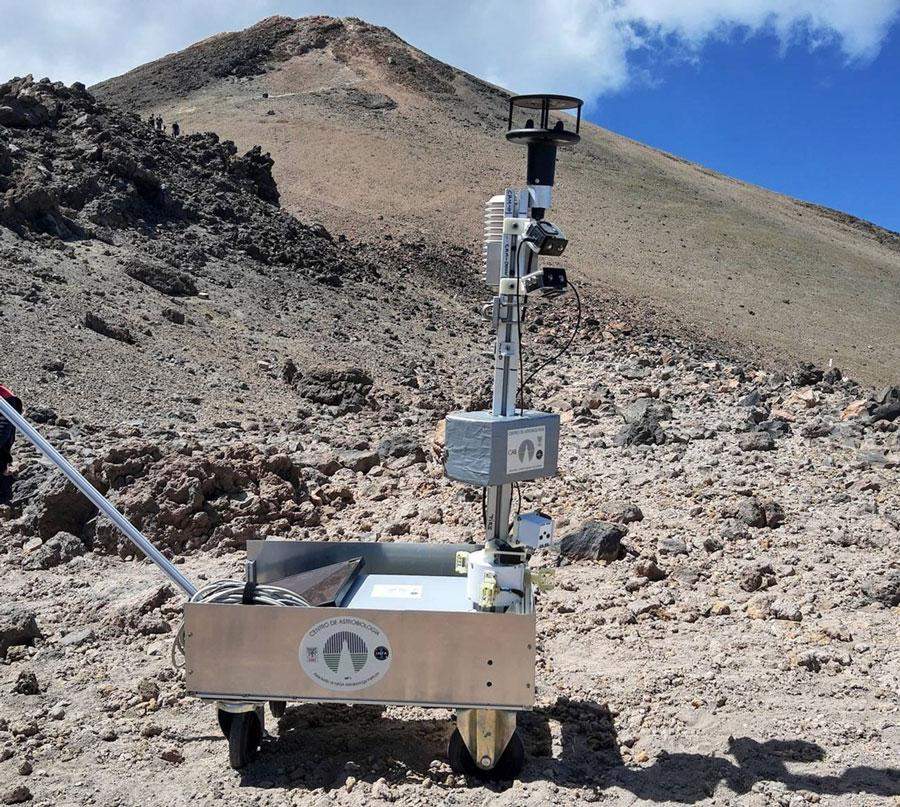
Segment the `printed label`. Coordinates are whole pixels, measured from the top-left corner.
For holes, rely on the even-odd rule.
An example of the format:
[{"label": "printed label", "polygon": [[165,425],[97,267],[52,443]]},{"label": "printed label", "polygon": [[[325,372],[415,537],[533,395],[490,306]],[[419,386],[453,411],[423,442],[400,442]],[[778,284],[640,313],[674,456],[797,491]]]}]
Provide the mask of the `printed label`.
[{"label": "printed label", "polygon": [[299,649],[300,666],[311,679],[324,688],[335,691],[353,691],[363,689],[377,683],[387,672],[391,663],[390,645],[384,632],[376,624],[351,616],[339,616],[322,621],[311,627],[301,641]]},{"label": "printed label", "polygon": [[416,584],[375,584],[372,589],[371,598],[413,599],[421,599],[424,586]]},{"label": "printed label", "polygon": [[546,427],[543,426],[509,430],[508,434],[507,449],[507,474],[514,474],[519,472],[542,469],[545,463],[545,449]]}]

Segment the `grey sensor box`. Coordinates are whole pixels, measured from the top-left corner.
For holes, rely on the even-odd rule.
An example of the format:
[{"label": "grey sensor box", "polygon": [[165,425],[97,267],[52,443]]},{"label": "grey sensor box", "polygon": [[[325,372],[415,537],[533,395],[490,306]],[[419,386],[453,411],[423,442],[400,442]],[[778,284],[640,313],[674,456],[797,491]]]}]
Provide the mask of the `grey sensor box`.
[{"label": "grey sensor box", "polygon": [[496,416],[487,411],[455,412],[447,415],[445,423],[445,473],[451,479],[478,486],[492,486],[553,476],[557,474],[560,418],[555,414],[526,409],[524,413],[508,417]]}]

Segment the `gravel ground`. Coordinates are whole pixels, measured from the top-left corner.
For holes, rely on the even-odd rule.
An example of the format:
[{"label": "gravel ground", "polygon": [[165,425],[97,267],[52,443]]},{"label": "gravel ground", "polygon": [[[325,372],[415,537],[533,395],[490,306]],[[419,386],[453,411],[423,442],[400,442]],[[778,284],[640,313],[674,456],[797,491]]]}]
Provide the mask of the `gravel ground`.
[{"label": "gravel ground", "polygon": [[[181,606],[150,567],[99,548],[50,569],[22,569],[43,547],[33,536],[45,485],[18,511],[8,510],[3,600],[34,613],[42,638],[9,649],[0,673],[0,753],[7,800],[26,787],[37,804],[167,804],[228,802],[254,804],[367,804],[380,799],[406,804],[700,803],[705,804],[888,804],[900,794],[898,686],[898,444],[893,423],[841,415],[864,391],[843,381],[796,386],[783,376],[716,363],[662,337],[624,333],[620,322],[606,324],[535,391],[563,413],[562,477],[526,486],[525,501],[557,515],[566,536],[592,520],[625,525],[624,551],[611,561],[573,560],[554,546],[531,560],[545,586],[538,603],[538,696],[536,709],[520,719],[529,759],[519,783],[487,787],[451,774],[444,747],[453,726],[448,711],[295,704],[271,731],[258,760],[240,774],[231,770],[212,708],[184,695],[180,674],[169,669],[169,647]],[[349,444],[375,449],[385,415],[369,408],[334,418],[324,410],[308,417],[299,438],[261,418],[258,431],[180,428],[178,436],[134,427],[129,435],[93,434],[92,444],[108,447],[100,477],[133,445],[156,446],[164,460],[139,460],[115,496],[128,513],[172,451],[200,460],[242,445],[253,458],[287,454],[305,479],[304,500],[314,503],[314,526],[264,520],[256,528],[286,537],[436,541],[466,540],[478,536],[478,506],[464,488],[445,480],[431,449],[435,413],[415,406],[429,391],[407,388],[394,405],[409,406],[402,429],[424,452],[381,461],[366,473],[340,468]],[[211,579],[240,573],[243,552],[211,538],[208,550],[177,555],[187,575]],[[620,445],[624,422],[648,396],[659,415],[664,444]],[[767,450],[746,449],[750,420],[766,412],[791,429]],[[67,449],[84,461],[99,454],[69,438]],[[18,695],[31,672],[40,691]],[[23,450],[23,477],[36,465]],[[66,445],[62,429],[50,425],[47,432]]]}]

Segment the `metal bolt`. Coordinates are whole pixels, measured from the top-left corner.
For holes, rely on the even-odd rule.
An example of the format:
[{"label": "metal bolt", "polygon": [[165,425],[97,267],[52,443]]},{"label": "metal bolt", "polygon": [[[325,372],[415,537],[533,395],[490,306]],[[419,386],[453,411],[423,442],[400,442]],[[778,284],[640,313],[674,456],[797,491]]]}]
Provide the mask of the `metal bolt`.
[{"label": "metal bolt", "polygon": [[481,759],[480,763],[483,768],[487,768],[491,767],[492,759],[489,755],[484,755]]}]

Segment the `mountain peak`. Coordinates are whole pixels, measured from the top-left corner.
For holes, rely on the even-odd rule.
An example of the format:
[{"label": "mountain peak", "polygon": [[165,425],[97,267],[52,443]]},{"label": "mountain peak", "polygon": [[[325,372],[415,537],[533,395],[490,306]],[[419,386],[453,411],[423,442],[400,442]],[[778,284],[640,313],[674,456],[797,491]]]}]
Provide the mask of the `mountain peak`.
[{"label": "mountain peak", "polygon": [[299,18],[280,16],[268,17],[243,30],[213,35],[182,50],[140,66],[120,76],[99,83],[90,89],[98,96],[126,107],[142,110],[174,98],[179,98],[219,81],[261,75],[279,64],[315,51],[330,50],[335,59],[345,64],[361,59],[389,68],[397,82],[433,92],[452,93],[455,70],[409,45],[388,28],[374,25],[355,17],[341,18],[318,15]]}]

